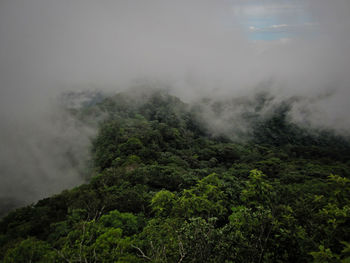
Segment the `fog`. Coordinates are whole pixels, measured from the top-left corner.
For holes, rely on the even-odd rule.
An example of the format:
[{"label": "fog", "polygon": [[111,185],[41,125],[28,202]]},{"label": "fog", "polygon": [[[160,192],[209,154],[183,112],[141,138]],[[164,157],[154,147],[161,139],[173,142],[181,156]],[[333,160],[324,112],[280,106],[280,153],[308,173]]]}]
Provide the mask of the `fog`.
[{"label": "fog", "polygon": [[[0,11],[0,198],[12,198],[28,203],[83,182],[81,169],[88,158],[89,142],[96,132],[93,127],[86,127],[66,114],[56,101],[62,92],[96,89],[111,92],[117,92],[143,80],[164,83],[171,87],[170,92],[188,102],[199,101],[203,96],[218,99],[253,95],[263,90],[272,93],[275,103],[294,96],[300,98],[292,105],[291,117],[294,121],[320,127],[331,128],[342,134],[347,134],[350,127],[349,109],[350,57],[350,2],[346,0],[263,1],[213,0],[98,0],[0,0]],[[257,26],[248,24],[253,17],[274,19],[275,24]],[[273,33],[274,39],[256,39],[258,33],[266,36]]]}]

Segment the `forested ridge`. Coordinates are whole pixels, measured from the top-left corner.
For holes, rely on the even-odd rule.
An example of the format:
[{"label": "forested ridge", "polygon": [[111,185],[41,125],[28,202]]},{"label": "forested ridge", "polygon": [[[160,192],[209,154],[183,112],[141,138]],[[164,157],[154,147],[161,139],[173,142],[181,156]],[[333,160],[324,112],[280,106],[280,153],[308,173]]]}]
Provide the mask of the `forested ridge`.
[{"label": "forested ridge", "polygon": [[[350,262],[350,141],[327,130],[313,130],[302,127],[290,121],[288,115],[291,106],[288,101],[282,102],[274,108],[273,113],[262,116],[259,111],[267,99],[262,95],[256,100],[255,111],[242,115],[249,123],[249,134],[244,138],[231,137],[227,134],[213,134],[200,114],[202,105],[190,106],[174,96],[159,91],[146,95],[132,96],[122,93],[88,103],[82,108],[70,110],[72,114],[87,124],[95,119],[99,120],[99,133],[92,143],[90,171],[87,175],[88,183],[11,212],[0,221],[0,262]],[[226,103],[208,103],[220,116]]]}]

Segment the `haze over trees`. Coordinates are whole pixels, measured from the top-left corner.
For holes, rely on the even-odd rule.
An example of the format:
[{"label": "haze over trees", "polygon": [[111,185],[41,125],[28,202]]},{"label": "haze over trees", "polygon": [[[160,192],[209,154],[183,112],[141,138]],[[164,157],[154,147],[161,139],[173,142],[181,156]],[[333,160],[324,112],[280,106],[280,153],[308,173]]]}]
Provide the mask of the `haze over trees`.
[{"label": "haze over trees", "polygon": [[266,101],[260,93],[253,111],[242,116],[249,119],[249,134],[239,140],[231,138],[225,134],[215,135],[199,115],[201,107],[208,107],[219,113],[228,102],[211,103],[207,100],[193,107],[161,90],[132,96],[133,92],[119,94],[89,103],[78,109],[71,109],[71,114],[86,122],[101,115],[98,133],[92,143],[92,166],[87,183],[9,213],[0,221],[0,262],[346,262],[350,261],[350,178],[349,169],[350,145],[348,140],[329,131],[310,130],[292,123],[288,118],[289,107],[288,101],[277,106],[271,114],[261,114]]},{"label": "haze over trees", "polygon": [[350,262],[350,168],[350,29],[350,0],[146,0],[0,0],[0,262],[241,262]]}]

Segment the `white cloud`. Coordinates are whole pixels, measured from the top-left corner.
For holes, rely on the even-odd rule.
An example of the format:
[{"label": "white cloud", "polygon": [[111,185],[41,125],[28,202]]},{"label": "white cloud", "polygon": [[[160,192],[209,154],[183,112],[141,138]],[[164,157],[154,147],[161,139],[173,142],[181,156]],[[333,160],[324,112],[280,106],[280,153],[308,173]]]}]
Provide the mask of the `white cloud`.
[{"label": "white cloud", "polygon": [[268,28],[271,28],[276,29],[288,27],[288,25],[286,24],[281,24],[277,25],[273,25]]}]

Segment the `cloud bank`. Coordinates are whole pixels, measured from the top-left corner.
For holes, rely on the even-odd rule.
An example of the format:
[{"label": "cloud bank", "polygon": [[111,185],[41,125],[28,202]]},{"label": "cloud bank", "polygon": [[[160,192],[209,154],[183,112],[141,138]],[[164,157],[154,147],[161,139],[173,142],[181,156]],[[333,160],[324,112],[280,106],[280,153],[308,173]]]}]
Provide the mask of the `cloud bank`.
[{"label": "cloud bank", "polygon": [[[129,86],[136,80],[155,80],[171,86],[171,92],[189,102],[203,97],[220,98],[247,96],[261,90],[269,90],[277,101],[293,96],[303,97],[293,105],[292,116],[295,121],[309,123],[316,126],[336,128],[339,132],[347,133],[350,127],[349,111],[350,57],[350,20],[349,16],[350,2],[346,0],[266,1],[213,0],[151,0],[147,1],[135,0],[73,0],[2,0],[0,4],[0,158],[1,197],[15,197],[30,202],[81,182],[81,178],[74,165],[68,162],[67,152],[73,153],[73,159],[81,160],[87,151],[86,145],[95,132],[86,127],[82,127],[59,110],[54,101],[60,93],[69,90],[82,90],[96,87],[108,91],[117,91]],[[284,38],[276,38],[270,41],[249,39],[249,25],[255,29],[259,26],[246,24],[242,19],[250,20],[253,15],[255,20],[265,21],[265,31],[277,31],[293,29],[296,33]]]}]

